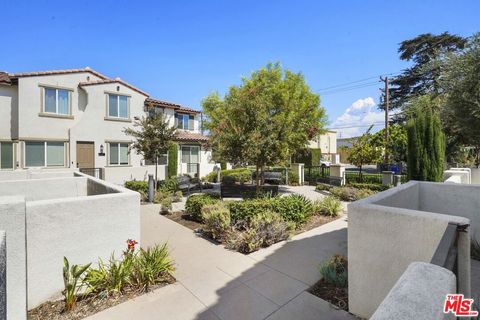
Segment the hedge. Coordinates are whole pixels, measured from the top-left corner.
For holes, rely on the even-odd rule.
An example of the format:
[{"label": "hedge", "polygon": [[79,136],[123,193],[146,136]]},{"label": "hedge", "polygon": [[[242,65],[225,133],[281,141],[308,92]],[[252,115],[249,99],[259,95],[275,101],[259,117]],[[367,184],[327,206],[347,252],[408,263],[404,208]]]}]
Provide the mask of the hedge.
[{"label": "hedge", "polygon": [[178,164],[178,148],[177,144],[173,144],[168,151],[168,176],[167,178],[175,177],[177,176]]},{"label": "hedge", "polygon": [[125,188],[141,193],[143,195],[147,195],[148,193],[148,182],[146,181],[140,181],[132,180],[130,181],[126,181],[124,184]]},{"label": "hedge", "polygon": [[185,207],[185,211],[190,215],[192,219],[202,223],[202,208],[206,205],[214,204],[220,201],[219,196],[211,194],[195,194],[188,197]]},{"label": "hedge", "polygon": [[[245,183],[250,181],[252,176],[252,174],[250,170],[246,168],[236,168],[238,169],[221,170],[221,176],[222,182],[225,177],[229,177],[227,179],[229,183],[234,183],[236,182],[241,183]],[[213,171],[206,176],[207,181],[210,182],[217,182],[217,172]]]},{"label": "hedge", "polygon": [[379,192],[384,191],[390,188],[390,186],[380,184],[366,183],[349,183],[348,186],[353,187],[359,189],[367,189],[373,191],[377,191]]}]

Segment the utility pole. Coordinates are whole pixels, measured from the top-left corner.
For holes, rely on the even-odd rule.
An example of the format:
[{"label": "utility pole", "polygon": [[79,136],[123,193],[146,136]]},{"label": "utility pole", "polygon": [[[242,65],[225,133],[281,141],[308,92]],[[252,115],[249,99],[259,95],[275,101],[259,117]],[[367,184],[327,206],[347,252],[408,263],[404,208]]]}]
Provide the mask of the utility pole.
[{"label": "utility pole", "polygon": [[382,78],[384,77],[380,77],[380,81],[384,82],[385,86],[384,91],[384,97],[385,119],[385,132],[384,136],[385,144],[385,161],[384,159],[385,165],[389,163],[388,145],[389,135],[389,81],[388,77]]}]

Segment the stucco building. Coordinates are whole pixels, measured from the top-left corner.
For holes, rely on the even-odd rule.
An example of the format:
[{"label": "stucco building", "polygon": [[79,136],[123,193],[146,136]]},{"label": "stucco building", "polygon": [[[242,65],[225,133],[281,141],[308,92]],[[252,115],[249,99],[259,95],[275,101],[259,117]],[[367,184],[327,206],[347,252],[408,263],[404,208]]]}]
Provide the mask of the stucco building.
[{"label": "stucco building", "polygon": [[[327,160],[335,162],[335,157],[337,153],[337,139],[335,131],[327,130],[326,132],[318,136],[314,139],[309,142],[309,149],[321,149],[321,157]],[[314,165],[319,165],[318,163]]]},{"label": "stucco building", "polygon": [[[212,171],[214,164],[211,158],[211,151],[204,147],[208,139],[201,134],[201,112],[172,103],[154,99],[142,90],[118,78],[112,79],[87,67],[82,69],[59,70],[42,72],[12,73],[0,72],[0,170],[22,170],[32,168],[56,169],[61,168],[79,168],[85,171],[92,168],[98,168],[106,180],[117,183],[132,179],[142,180],[154,171],[154,166],[145,161],[142,156],[129,149],[133,139],[124,133],[124,129],[133,126],[134,120],[146,116],[152,112],[163,112],[172,126],[177,126],[178,158],[178,174],[196,174],[200,169],[200,176],[205,175]],[[167,157],[165,156],[159,169],[159,179],[165,178]]]}]

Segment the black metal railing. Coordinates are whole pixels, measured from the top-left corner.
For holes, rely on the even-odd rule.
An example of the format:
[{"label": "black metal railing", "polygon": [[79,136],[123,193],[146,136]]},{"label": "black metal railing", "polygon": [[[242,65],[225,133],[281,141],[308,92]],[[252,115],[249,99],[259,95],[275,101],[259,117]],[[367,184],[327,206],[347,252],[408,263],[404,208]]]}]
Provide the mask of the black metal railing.
[{"label": "black metal railing", "polygon": [[102,180],[104,179],[104,169],[102,168],[80,168],[79,170],[80,172]]},{"label": "black metal railing", "polygon": [[330,183],[330,168],[326,166],[307,166],[309,167],[304,167],[304,179],[311,185],[315,185],[318,183]]}]

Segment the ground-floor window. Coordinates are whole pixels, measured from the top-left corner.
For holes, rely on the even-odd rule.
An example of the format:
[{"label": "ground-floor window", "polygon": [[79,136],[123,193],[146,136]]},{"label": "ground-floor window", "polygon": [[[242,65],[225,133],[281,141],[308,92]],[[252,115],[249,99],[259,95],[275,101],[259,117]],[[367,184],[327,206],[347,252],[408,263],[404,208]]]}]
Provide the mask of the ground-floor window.
[{"label": "ground-floor window", "polygon": [[[163,155],[159,155],[158,160],[158,165],[168,165],[168,155],[166,154],[161,154]],[[145,160],[145,165],[155,165],[155,162],[151,160]]]},{"label": "ground-floor window", "polygon": [[127,143],[116,143],[112,142],[110,143],[109,144],[109,165],[129,165],[129,144]]},{"label": "ground-floor window", "polygon": [[66,155],[65,150],[65,142],[61,141],[25,141],[25,167],[61,167],[65,166],[65,159]]},{"label": "ground-floor window", "polygon": [[14,158],[13,147],[13,143],[9,142],[0,142],[0,169],[13,169],[14,167]]},{"label": "ground-floor window", "polygon": [[199,146],[182,146],[181,149],[181,153],[182,163],[186,163],[187,165],[187,173],[194,174],[198,173],[198,165],[196,165],[200,162],[199,159],[199,153],[200,149]]}]

